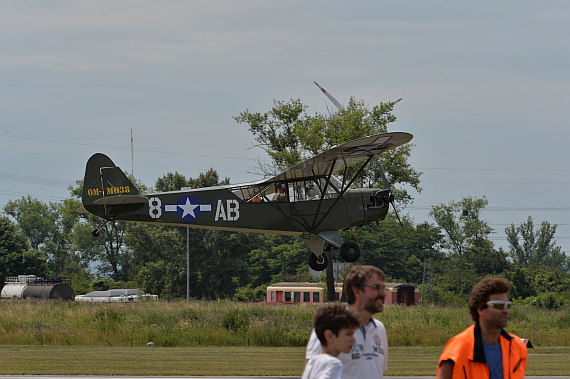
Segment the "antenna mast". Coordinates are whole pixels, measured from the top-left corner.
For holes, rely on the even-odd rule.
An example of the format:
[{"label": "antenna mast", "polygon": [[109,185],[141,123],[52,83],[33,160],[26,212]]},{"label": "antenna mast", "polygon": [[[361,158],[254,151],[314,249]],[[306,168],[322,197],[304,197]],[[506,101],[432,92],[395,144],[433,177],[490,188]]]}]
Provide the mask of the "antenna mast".
[{"label": "antenna mast", "polygon": [[133,140],[133,131],[131,127],[131,129],[131,165],[131,174],[134,178],[134,157]]}]

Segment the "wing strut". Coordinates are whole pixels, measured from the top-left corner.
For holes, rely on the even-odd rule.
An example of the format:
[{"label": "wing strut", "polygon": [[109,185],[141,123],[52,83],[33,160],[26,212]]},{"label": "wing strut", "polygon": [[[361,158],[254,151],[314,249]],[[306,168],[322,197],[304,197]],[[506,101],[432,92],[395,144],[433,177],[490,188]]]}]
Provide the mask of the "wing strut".
[{"label": "wing strut", "polygon": [[[311,229],[313,230],[319,226],[334,207],[337,203],[343,196],[352,184],[372,159],[375,155],[370,155],[368,158],[354,175],[347,185],[342,187],[339,195],[332,204],[329,208],[328,212],[321,216],[320,220],[317,223],[318,211],[320,210],[321,204],[323,200],[323,195],[319,200],[319,204],[313,220],[313,224]],[[332,171],[334,167],[334,161],[330,169],[325,186],[325,191],[328,186],[331,177],[333,173]],[[344,185],[345,178],[343,178],[343,183]]]},{"label": "wing strut", "polygon": [[317,224],[316,220],[317,221],[318,214],[320,210],[324,196],[329,185],[331,176],[332,176],[334,167],[337,159],[337,157],[335,157],[332,164],[326,179],[325,185],[321,192],[321,196],[314,216],[312,225],[311,230],[314,230],[321,223],[323,218],[327,215],[337,202],[338,200],[341,196],[338,197],[329,208],[329,210]]}]

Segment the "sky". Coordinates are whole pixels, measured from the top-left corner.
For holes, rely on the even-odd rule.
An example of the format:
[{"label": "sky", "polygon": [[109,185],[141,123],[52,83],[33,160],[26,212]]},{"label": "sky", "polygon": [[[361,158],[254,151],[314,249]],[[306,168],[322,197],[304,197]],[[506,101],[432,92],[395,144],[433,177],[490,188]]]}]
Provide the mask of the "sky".
[{"label": "sky", "polygon": [[86,160],[95,152],[104,153],[146,185],[153,186],[157,178],[174,171],[193,178],[212,168],[235,184],[261,178],[253,173],[256,161],[267,159],[245,126],[232,119],[244,110],[264,113],[271,109],[274,100],[300,99],[310,114],[329,112],[334,107],[312,82],[316,81],[344,105],[352,96],[370,106],[403,97],[393,110],[398,121],[389,124],[389,131],[405,131],[414,135],[410,164],[421,172],[421,193],[412,192],[415,202],[399,212],[408,214],[417,222],[429,221],[430,207],[468,197],[486,197],[489,203],[481,217],[497,232],[491,237],[497,247],[508,248],[503,229],[512,223],[518,226],[531,215],[537,227],[543,220],[557,225],[556,241],[563,251],[570,252],[570,23],[570,1],[480,1],[476,2],[422,1],[341,1],[193,0],[0,1],[0,206],[28,195],[45,202],[57,202],[69,197],[68,186],[83,178]]}]

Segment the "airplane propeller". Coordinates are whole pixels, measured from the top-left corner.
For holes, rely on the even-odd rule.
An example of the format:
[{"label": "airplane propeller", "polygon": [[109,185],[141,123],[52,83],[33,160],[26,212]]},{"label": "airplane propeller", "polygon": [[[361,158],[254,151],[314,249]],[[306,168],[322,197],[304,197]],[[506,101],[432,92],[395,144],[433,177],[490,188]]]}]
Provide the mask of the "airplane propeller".
[{"label": "airplane propeller", "polygon": [[344,108],[337,100],[322,87],[315,81],[314,82],[315,84],[324,94],[339,110],[343,110]]},{"label": "airplane propeller", "polygon": [[[403,230],[403,225],[399,216],[394,200],[394,196],[391,190],[390,184],[385,174],[384,167],[380,161],[380,173],[384,189],[382,190],[374,191],[371,195],[371,204],[381,207],[388,207],[391,203],[399,223]],[[345,108],[328,92],[315,81],[314,82],[315,84],[340,111]],[[400,98],[389,103],[390,107],[392,107],[404,98]],[[369,113],[363,117],[362,121],[364,122],[371,118],[371,114]]]},{"label": "airplane propeller", "polygon": [[[344,108],[340,102],[339,102],[328,92],[315,81],[314,82],[314,83],[323,93],[338,109],[339,111],[344,110]],[[389,102],[390,107],[392,107],[403,99],[404,98],[400,98],[396,100]],[[366,115],[362,118],[362,122],[369,120],[372,116],[369,112],[367,115]]]},{"label": "airplane propeller", "polygon": [[402,228],[403,231],[405,229],[404,228],[395,205],[395,199],[393,194],[391,190],[390,184],[385,174],[384,168],[382,163],[380,162],[379,161],[380,167],[380,171],[381,177],[383,184],[384,189],[388,191],[389,195],[387,199],[388,203],[390,203],[391,204],[399,223]]}]

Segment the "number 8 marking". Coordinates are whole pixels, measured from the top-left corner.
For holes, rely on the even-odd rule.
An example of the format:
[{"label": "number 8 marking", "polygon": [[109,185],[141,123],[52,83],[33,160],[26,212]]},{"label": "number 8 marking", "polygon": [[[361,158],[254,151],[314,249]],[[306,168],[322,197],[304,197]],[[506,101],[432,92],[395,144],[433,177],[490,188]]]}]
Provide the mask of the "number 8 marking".
[{"label": "number 8 marking", "polygon": [[149,198],[149,213],[150,217],[156,219],[160,218],[162,214],[161,205],[161,200],[157,197],[153,197]]}]

